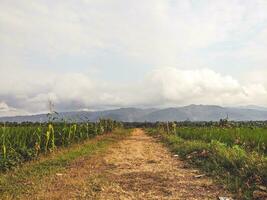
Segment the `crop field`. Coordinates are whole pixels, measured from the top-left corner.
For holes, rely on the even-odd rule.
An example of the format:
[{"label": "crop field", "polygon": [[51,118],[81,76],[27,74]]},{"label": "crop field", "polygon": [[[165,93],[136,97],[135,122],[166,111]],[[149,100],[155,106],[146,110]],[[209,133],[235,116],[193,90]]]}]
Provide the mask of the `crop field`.
[{"label": "crop field", "polygon": [[[0,198],[7,199],[12,199],[21,194],[21,199],[28,199],[34,191],[36,198],[43,198],[39,195],[44,193],[53,199],[55,194],[44,192],[41,187],[36,189],[27,184],[31,182],[37,185],[43,184],[44,188],[51,187],[49,191],[53,191],[53,186],[62,184],[58,199],[64,193],[68,198],[74,188],[73,184],[67,191],[63,186],[66,185],[65,178],[70,177],[67,181],[81,184],[79,194],[90,191],[87,195],[88,199],[98,198],[115,199],[122,189],[113,192],[114,188],[123,188],[125,196],[136,193],[133,199],[156,199],[164,196],[167,190],[170,198],[185,199],[200,199],[204,198],[213,199],[223,195],[239,199],[264,199],[266,194],[267,176],[267,126],[266,122],[204,122],[188,122],[124,123],[106,119],[102,119],[97,122],[68,123],[64,122],[30,123],[2,123],[0,129]],[[110,153],[97,155],[92,162],[87,156],[111,143],[122,140]],[[149,179],[151,187],[149,192],[140,192]],[[93,180],[90,184],[97,182],[97,185],[87,185],[84,190],[84,181]],[[107,190],[95,189],[95,187],[109,187],[112,192],[102,192]],[[107,176],[112,170],[115,170],[116,178]],[[85,166],[90,166],[97,171],[89,171]],[[56,175],[65,177],[64,179],[52,178]],[[98,169],[108,169],[108,173],[104,173]],[[136,178],[139,185],[131,185]],[[69,170],[73,164],[76,170]],[[215,181],[214,185],[210,185],[211,179]],[[81,171],[82,175],[72,175]],[[202,194],[198,193],[199,188],[202,188]],[[182,178],[183,186],[179,185]],[[119,134],[124,136],[119,140]],[[160,145],[156,140],[166,145]],[[203,196],[189,196],[193,194]],[[133,170],[137,173],[132,176]],[[67,153],[63,155],[60,150]],[[112,187],[111,182],[117,186]],[[171,156],[166,152],[171,151]],[[197,169],[197,174],[192,174]],[[199,180],[193,177],[201,177]],[[173,168],[174,164],[178,168]],[[182,190],[186,186],[187,190]],[[163,173],[165,177],[163,182]],[[122,173],[121,177],[117,176]]]},{"label": "crop field", "polygon": [[39,155],[43,154],[47,154],[54,151],[57,147],[66,147],[74,143],[78,143],[102,134],[106,133],[111,132],[116,128],[120,127],[122,124],[112,120],[107,120],[103,119],[95,123],[90,122],[86,123],[40,123],[41,124],[35,123],[12,124],[12,123],[0,125],[0,145],[1,149],[0,154],[0,171],[5,171],[18,165],[30,160],[37,159]]},{"label": "crop field", "polygon": [[217,178],[220,183],[226,186],[235,193],[238,199],[258,199],[257,196],[260,192],[259,188],[266,189],[267,181],[267,127],[263,125],[259,126],[254,125],[252,126],[247,124],[242,126],[220,126],[218,125],[202,126],[192,123],[187,126],[175,123],[158,123],[152,128],[148,128],[147,130],[150,135],[158,136],[175,153],[192,165],[201,169],[205,173]]},{"label": "crop field", "polygon": [[176,135],[184,139],[189,140],[200,140],[208,143],[216,140],[217,141],[225,144],[228,146],[232,146],[237,145],[242,148],[249,151],[255,151],[262,154],[267,154],[267,128],[260,128],[256,127],[252,128],[243,128],[245,127],[237,128],[208,128],[204,127],[200,128],[181,127],[176,130]]}]

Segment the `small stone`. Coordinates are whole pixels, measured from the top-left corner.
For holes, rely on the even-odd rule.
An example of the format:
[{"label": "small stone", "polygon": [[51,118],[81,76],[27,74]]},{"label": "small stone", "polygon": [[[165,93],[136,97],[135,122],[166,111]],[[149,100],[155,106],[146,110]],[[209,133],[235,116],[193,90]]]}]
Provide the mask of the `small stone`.
[{"label": "small stone", "polygon": [[232,198],[224,197],[219,197],[219,200],[232,200]]},{"label": "small stone", "polygon": [[264,186],[260,185],[256,187],[258,188],[258,189],[263,191],[267,191],[267,188]]},{"label": "small stone", "polygon": [[196,175],[193,177],[197,178],[200,178],[205,176],[205,174],[200,174],[202,175]]},{"label": "small stone", "polygon": [[267,192],[261,191],[259,190],[257,190],[253,192],[253,198],[256,199],[267,199]]},{"label": "small stone", "polygon": [[185,157],[188,159],[191,159],[192,157],[193,156],[189,155]]}]

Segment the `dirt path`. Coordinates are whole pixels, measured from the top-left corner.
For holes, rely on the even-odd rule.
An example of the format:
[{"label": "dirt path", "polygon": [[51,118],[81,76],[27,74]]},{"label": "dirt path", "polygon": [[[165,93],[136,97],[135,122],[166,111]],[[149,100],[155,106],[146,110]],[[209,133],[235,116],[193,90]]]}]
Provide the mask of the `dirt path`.
[{"label": "dirt path", "polygon": [[172,156],[166,148],[149,136],[145,135],[143,131],[139,129],[135,129],[132,136],[120,142],[108,150],[103,157],[96,156],[89,159],[81,159],[72,164],[63,174],[58,174],[47,180],[46,185],[40,188],[39,192],[31,196],[31,198],[38,199],[99,199],[103,200],[110,199],[164,199],[218,199],[218,196],[227,196],[224,190],[213,184],[208,177],[194,178],[199,173],[195,170],[186,168],[184,162]]}]

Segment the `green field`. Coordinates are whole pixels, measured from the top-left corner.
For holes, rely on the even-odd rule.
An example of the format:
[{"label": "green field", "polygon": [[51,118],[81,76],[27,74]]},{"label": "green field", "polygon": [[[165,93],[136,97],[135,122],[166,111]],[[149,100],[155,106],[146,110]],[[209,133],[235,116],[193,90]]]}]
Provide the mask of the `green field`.
[{"label": "green field", "polygon": [[[71,123],[63,122],[33,123],[24,123],[20,124],[12,123],[6,123],[0,124],[0,168],[1,174],[0,182],[5,187],[4,191],[14,195],[16,190],[23,190],[23,185],[17,184],[17,189],[13,189],[13,183],[19,181],[21,175],[26,180],[34,179],[33,176],[41,177],[64,168],[69,162],[96,149],[100,149],[114,139],[111,132],[115,133],[114,136],[125,135],[129,132],[130,128],[143,127],[149,135],[154,136],[167,145],[174,154],[178,154],[186,163],[200,169],[205,174],[212,177],[235,194],[237,199],[252,199],[253,192],[266,188],[267,182],[267,128],[266,123],[237,123],[233,125],[216,123],[180,123],[176,122],[160,123],[122,123],[107,119],[103,119],[96,122]],[[18,167],[31,160],[41,160],[41,162],[32,165],[38,168],[32,168],[24,174],[23,170],[29,170],[22,167],[17,176],[13,179],[9,177]],[[49,156],[60,149],[67,150],[72,148],[74,144],[83,144],[80,149],[75,149],[64,155],[58,154],[56,159],[49,159]],[[91,144],[85,142],[90,142],[92,138],[104,134],[106,138]],[[42,162],[42,157],[47,159]]]},{"label": "green field", "polygon": [[209,127],[201,127],[197,128],[189,127],[179,127],[176,131],[176,135],[184,139],[189,140],[200,140],[209,143],[213,141],[217,141],[225,144],[231,147],[237,145],[242,148],[249,151],[255,151],[262,154],[267,154],[267,128],[260,128],[256,127],[252,128],[245,127],[237,128],[231,128]]},{"label": "green field", "polygon": [[148,134],[160,137],[163,142],[176,154],[194,166],[200,168],[203,172],[216,178],[221,183],[227,185],[228,189],[234,192],[239,199],[251,199],[254,191],[267,185],[267,153],[266,149],[267,139],[267,127],[226,127],[212,126],[208,127],[188,126],[177,126],[171,123],[167,124],[160,123],[161,125],[155,125],[155,127],[147,129]]},{"label": "green field", "polygon": [[65,147],[70,145],[74,143],[78,143],[99,135],[113,131],[114,129],[122,126],[121,123],[111,120],[104,120],[94,123],[49,123],[35,124],[31,123],[17,124],[4,124],[0,125],[0,171],[5,171],[18,165],[30,160],[37,159],[40,155],[49,153],[54,152],[56,148],[61,147]]}]

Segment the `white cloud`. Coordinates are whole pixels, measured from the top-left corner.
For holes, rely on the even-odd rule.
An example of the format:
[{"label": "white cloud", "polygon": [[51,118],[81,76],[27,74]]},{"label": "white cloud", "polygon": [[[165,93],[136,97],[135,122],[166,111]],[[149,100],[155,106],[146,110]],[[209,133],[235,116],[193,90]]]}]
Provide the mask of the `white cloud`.
[{"label": "white cloud", "polygon": [[[243,85],[231,76],[224,76],[209,69],[183,70],[169,67],[167,68],[159,68],[150,72],[142,81],[125,85],[115,84],[110,83],[103,80],[93,80],[88,75],[77,73],[57,74],[51,79],[49,84],[45,81],[46,77],[41,77],[37,80],[33,80],[27,85],[17,85],[13,88],[9,88],[9,95],[0,92],[0,97],[6,101],[12,97],[12,107],[14,107],[31,112],[44,112],[48,110],[47,104],[49,99],[53,100],[57,110],[94,109],[111,108],[125,106],[150,107],[175,106],[185,105],[194,103],[197,104],[213,104],[231,106],[251,104],[262,105],[267,106],[267,90],[264,85],[257,83],[250,83]],[[22,96],[17,95],[17,91],[21,91]],[[1,105],[4,108],[6,104]]]},{"label": "white cloud", "polygon": [[8,105],[4,102],[0,102],[0,111],[8,111],[9,109]]},{"label": "white cloud", "polygon": [[267,68],[259,68],[256,70],[252,68],[251,68],[249,72],[242,73],[241,77],[242,83],[248,83],[257,85],[261,85],[265,86],[266,89],[267,87]]},{"label": "white cloud", "polygon": [[3,101],[1,102],[0,100],[0,117],[3,116],[11,116],[24,115],[28,114],[28,112],[14,108],[9,106],[4,102]]},{"label": "white cloud", "polygon": [[164,104],[183,105],[195,103],[196,104],[202,103],[203,104],[235,105],[253,104],[266,105],[267,101],[267,88],[260,84],[253,84],[241,85],[238,81],[233,78],[229,76],[223,76],[213,71],[208,69],[194,70],[178,70],[175,68],[164,68],[156,70],[152,74],[150,80],[156,86],[159,96],[161,96],[163,100],[160,104]]}]

